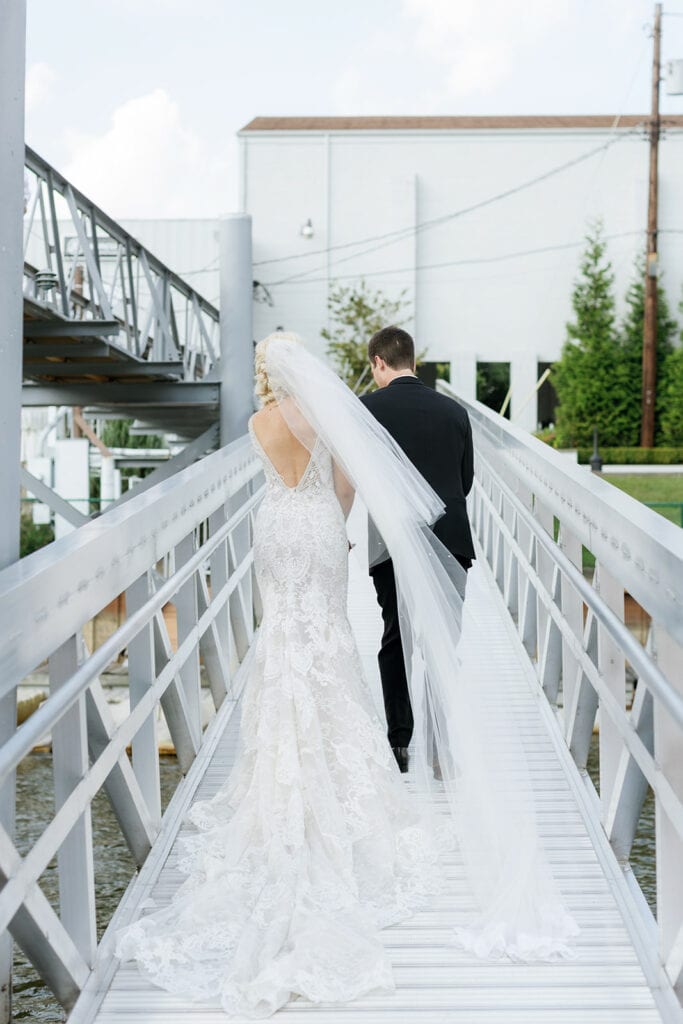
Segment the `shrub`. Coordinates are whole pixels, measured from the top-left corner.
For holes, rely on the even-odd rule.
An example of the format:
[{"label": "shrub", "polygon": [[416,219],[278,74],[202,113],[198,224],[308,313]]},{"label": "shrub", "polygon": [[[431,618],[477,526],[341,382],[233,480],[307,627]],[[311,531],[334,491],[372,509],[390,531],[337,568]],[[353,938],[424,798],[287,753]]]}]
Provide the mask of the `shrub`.
[{"label": "shrub", "polygon": [[581,260],[579,277],[575,284],[572,300],[574,320],[567,324],[568,339],[563,347],[562,356],[553,368],[553,381],[559,400],[556,422],[557,445],[563,447],[575,447],[591,443],[594,427],[598,428],[602,441],[617,445],[629,439],[634,397],[629,391],[629,377],[628,368],[623,358],[615,324],[614,276],[606,252],[601,222],[597,222],[586,235],[586,248]]},{"label": "shrub", "polygon": [[683,346],[671,352],[667,359],[659,392],[661,399],[662,410],[660,419],[662,440],[669,445],[683,445]]},{"label": "shrub", "polygon": [[[683,464],[683,446],[677,447],[660,447],[651,449],[638,447],[615,447],[599,445],[599,453],[604,463],[608,464],[641,465],[664,465]],[[578,462],[588,464],[593,451],[592,446],[578,448]]]}]

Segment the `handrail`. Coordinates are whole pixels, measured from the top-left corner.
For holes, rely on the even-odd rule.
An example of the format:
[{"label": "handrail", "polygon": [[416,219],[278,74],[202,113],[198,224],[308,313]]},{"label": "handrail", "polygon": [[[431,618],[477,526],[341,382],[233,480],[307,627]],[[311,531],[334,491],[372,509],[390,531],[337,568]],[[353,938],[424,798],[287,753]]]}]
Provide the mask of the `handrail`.
[{"label": "handrail", "polygon": [[[155,592],[143,606],[129,616],[124,623],[91,655],[56,693],[48,697],[0,749],[0,785],[21,760],[79,698],[93,681],[117,656],[163,606],[170,602],[179,590],[226,539],[243,519],[254,510],[263,497],[264,488],[260,487],[230,518],[181,568]],[[227,598],[228,594],[215,598],[216,608],[213,616]],[[235,578],[240,574],[236,569]]]},{"label": "handrail", "polygon": [[[482,405],[459,397],[450,386],[440,381],[439,390],[461,404],[470,415],[475,451],[475,481],[469,501],[474,532],[499,588],[538,683],[556,713],[566,743],[589,788],[593,786],[585,772],[594,727],[599,714],[600,792],[594,798],[600,809],[602,827],[624,871],[628,889],[638,885],[627,865],[649,785],[656,803],[657,922],[641,896],[632,916],[642,930],[642,948],[651,948],[651,930],[657,929],[660,961],[654,985],[672,994],[683,986],[683,888],[680,883],[680,865],[683,861],[683,789],[679,768],[683,738],[683,531],[649,508],[526,433]],[[624,622],[627,594],[649,615],[648,641],[643,647]],[[630,711],[626,704],[626,663],[635,671],[637,686]],[[592,580],[583,573],[582,545],[596,557]]]},{"label": "handrail", "polygon": [[219,310],[181,277],[169,268],[155,255],[126,229],[92,201],[33,149],[26,144],[25,164],[28,169],[46,179],[50,175],[53,185],[63,194],[70,187],[79,206],[95,217],[97,224],[105,228],[109,234],[123,244],[129,244],[134,254],[145,252],[150,268],[161,276],[168,276],[168,280],[187,298],[195,296],[201,308],[218,320]]},{"label": "handrail", "polygon": [[478,434],[478,442],[482,452],[485,445],[492,449],[512,479],[527,481],[552,513],[569,525],[572,531],[610,573],[622,579],[630,594],[683,644],[683,531],[675,525],[609,483],[495,413],[481,403],[463,399],[445,382],[439,381],[439,390],[455,399],[465,407]]},{"label": "handrail", "polygon": [[236,441],[139,494],[51,544],[0,571],[0,695],[12,686],[12,681],[23,677],[60,645],[62,638],[75,632],[119,594],[187,534],[187,519],[200,512],[207,517],[258,472],[259,466],[247,437]]},{"label": "handrail", "polygon": [[[13,771],[46,733],[51,733],[56,813],[22,856],[11,835],[0,825],[0,873],[6,881],[0,892],[0,928],[9,930],[66,1010],[74,1005],[98,955],[91,803],[99,791],[105,789],[136,864],[142,865],[161,826],[161,805],[156,718],[160,704],[184,773],[202,747],[203,707],[201,689],[204,675],[216,711],[232,693],[233,680],[253,641],[260,606],[253,573],[252,522],[264,494],[261,466],[247,437],[242,437],[0,573],[0,690],[7,692],[48,657],[50,695],[0,749],[0,785],[10,783]],[[127,620],[92,654],[85,652],[81,632],[84,622],[121,592],[126,594]],[[130,706],[127,716],[115,727],[98,676],[125,648],[128,659]],[[59,917],[37,883],[56,854],[60,896]],[[177,646],[172,645],[163,611],[171,603],[176,609]]]},{"label": "handrail", "polygon": [[[26,213],[24,232],[24,294],[33,304],[33,314],[42,310],[52,329],[66,328],[73,320],[82,332],[85,323],[94,338],[104,338],[109,347],[139,362],[152,361],[169,371],[176,365],[184,381],[203,380],[219,360],[219,309],[72,184],[61,173],[27,145],[24,166],[37,186]],[[77,245],[67,253],[62,242],[65,222],[72,224]],[[58,219],[57,202],[66,204],[65,219]],[[102,251],[106,240],[112,242],[111,258]]]},{"label": "handrail", "polygon": [[[683,699],[621,619],[619,619],[597,591],[587,581],[585,577],[564,553],[500,477],[497,482],[506,495],[509,502],[537,541],[554,561],[585,603],[600,620],[616,643],[620,645],[639,678],[644,679],[652,693],[661,701],[663,706],[683,730]],[[516,555],[527,562],[527,572],[535,572],[518,545]],[[510,542],[515,543],[507,531]],[[552,604],[548,593],[548,604]],[[501,529],[506,530],[503,523]],[[541,580],[535,579],[541,585]]]}]

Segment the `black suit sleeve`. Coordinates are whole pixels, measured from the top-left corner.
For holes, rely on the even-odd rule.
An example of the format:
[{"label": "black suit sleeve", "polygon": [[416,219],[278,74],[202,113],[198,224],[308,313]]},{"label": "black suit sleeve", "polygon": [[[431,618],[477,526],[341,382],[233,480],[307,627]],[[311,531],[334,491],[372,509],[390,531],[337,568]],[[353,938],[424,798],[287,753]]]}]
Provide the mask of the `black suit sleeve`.
[{"label": "black suit sleeve", "polygon": [[466,417],[466,433],[461,468],[463,490],[466,497],[471,489],[474,475],[474,469],[473,444],[471,426],[469,416]]}]

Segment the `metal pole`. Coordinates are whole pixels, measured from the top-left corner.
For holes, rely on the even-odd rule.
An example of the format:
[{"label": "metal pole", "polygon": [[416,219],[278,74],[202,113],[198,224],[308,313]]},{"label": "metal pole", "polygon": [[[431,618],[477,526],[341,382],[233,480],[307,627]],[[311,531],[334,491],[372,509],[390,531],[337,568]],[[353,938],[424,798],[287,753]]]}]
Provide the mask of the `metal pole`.
[{"label": "metal pole", "polygon": [[[0,491],[0,570],[19,559],[22,352],[23,340],[23,236],[25,144],[24,139],[24,105],[26,0],[0,0],[0,190],[3,198],[0,204],[0,383],[0,473],[2,480]],[[3,1024],[11,1019],[11,985],[12,941],[8,932],[0,936],[0,1020]],[[11,837],[14,833],[15,809],[15,780],[13,772],[0,789],[0,821]],[[12,688],[0,702],[0,744],[4,743],[16,730],[16,688]]]},{"label": "metal pole", "polygon": [[[224,446],[244,434],[253,408],[254,375],[253,366],[253,287],[251,217],[245,213],[223,216],[220,226],[220,444]],[[250,642],[253,623],[253,589],[250,575],[229,598],[229,615],[239,660],[244,657]],[[227,545],[228,564],[227,571],[232,573],[248,552],[252,541],[248,517],[233,530],[232,545]],[[214,521],[215,529],[249,497],[250,489],[248,485],[231,497]],[[226,675],[230,667],[226,664]]]},{"label": "metal pole", "polygon": [[656,374],[657,366],[657,297],[658,285],[657,226],[658,184],[658,148],[660,131],[659,102],[662,4],[658,2],[655,7],[650,135],[648,215],[647,236],[647,256],[645,286],[645,300],[642,369],[642,402],[641,447],[653,447],[655,439]]},{"label": "metal pole", "polygon": [[251,216],[246,214],[224,215],[220,223],[220,442],[223,446],[245,433],[248,419],[253,410],[253,391],[254,387],[252,295],[253,283],[251,227]]}]

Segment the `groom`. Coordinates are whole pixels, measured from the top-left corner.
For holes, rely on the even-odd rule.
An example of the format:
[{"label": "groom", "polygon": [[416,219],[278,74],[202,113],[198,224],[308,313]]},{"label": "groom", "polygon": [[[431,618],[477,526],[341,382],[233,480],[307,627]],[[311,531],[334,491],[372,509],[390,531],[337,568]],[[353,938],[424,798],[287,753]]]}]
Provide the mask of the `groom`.
[{"label": "groom", "polygon": [[[475,556],[465,500],[473,481],[473,449],[470,422],[466,410],[456,402],[421,382],[415,372],[415,348],[411,335],[400,327],[391,326],[379,330],[369,341],[368,354],[377,390],[360,398],[375,417],[389,432],[446,505],[445,514],[433,525],[433,532],[465,569],[469,569]],[[388,557],[370,569],[384,623],[384,630],[378,658],[390,744],[402,773],[408,771],[408,748],[414,727],[401,641],[393,564]]]}]

